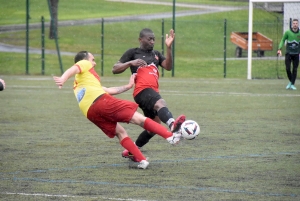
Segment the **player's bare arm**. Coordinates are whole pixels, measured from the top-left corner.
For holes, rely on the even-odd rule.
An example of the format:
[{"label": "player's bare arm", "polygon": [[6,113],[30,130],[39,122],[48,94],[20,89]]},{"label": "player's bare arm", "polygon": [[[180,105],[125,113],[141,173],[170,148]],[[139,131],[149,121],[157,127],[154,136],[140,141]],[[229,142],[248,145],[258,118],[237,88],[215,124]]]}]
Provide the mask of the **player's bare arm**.
[{"label": "player's bare arm", "polygon": [[119,61],[114,65],[112,70],[113,74],[118,74],[123,72],[128,68],[131,66],[144,66],[148,64],[143,60],[141,59],[137,59],[135,60],[129,61],[125,63],[122,63]]},{"label": "player's bare arm", "polygon": [[172,57],[172,46],[175,36],[174,30],[172,29],[171,28],[169,35],[167,33],[166,36],[165,43],[167,48],[166,51],[166,60],[163,61],[161,65],[163,68],[169,71],[172,69],[172,62],[173,64]]},{"label": "player's bare arm", "polygon": [[80,71],[77,66],[73,65],[75,66],[73,66],[66,70],[62,76],[61,77],[53,76],[53,78],[57,86],[61,89],[64,83],[71,77],[78,73],[80,73]]},{"label": "player's bare arm", "polygon": [[127,85],[115,87],[111,87],[107,88],[108,87],[103,87],[104,90],[108,93],[112,95],[114,95],[122,93],[132,88],[134,84],[134,79],[135,81],[136,74],[132,74],[129,80],[129,83]]}]

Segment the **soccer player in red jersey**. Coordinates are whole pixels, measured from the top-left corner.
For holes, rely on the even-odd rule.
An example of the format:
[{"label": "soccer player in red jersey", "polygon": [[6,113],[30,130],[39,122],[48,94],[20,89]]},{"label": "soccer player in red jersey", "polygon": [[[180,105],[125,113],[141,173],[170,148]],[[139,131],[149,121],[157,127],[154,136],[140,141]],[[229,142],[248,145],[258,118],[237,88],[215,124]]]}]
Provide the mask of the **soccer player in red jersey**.
[{"label": "soccer player in red jersey", "polygon": [[[159,86],[158,82],[159,76],[159,71],[158,67],[160,66],[169,71],[172,70],[172,56],[171,49],[175,36],[174,29],[170,30],[169,34],[166,34],[165,44],[167,48],[166,57],[162,55],[158,50],[154,50],[155,36],[151,29],[146,28],[140,31],[139,39],[140,47],[128,49],[121,57],[118,62],[114,64],[112,71],[115,75],[124,72],[127,68],[131,68],[131,74],[138,73],[135,82],[135,87],[133,95],[135,101],[143,111],[145,116],[150,118],[159,123],[163,122],[169,127],[172,132],[179,131],[181,124],[186,120],[185,115],[181,115],[175,120],[168,108],[166,102],[159,93]],[[142,147],[149,142],[149,141],[155,134],[155,133],[144,130],[139,136],[135,142],[138,147]],[[122,154],[123,157],[129,158],[133,155],[128,150],[124,150]]]},{"label": "soccer player in red jersey", "polygon": [[107,88],[101,85],[99,76],[94,69],[96,63],[92,54],[86,51],[81,51],[74,57],[75,64],[65,71],[61,77],[54,76],[53,79],[60,89],[64,83],[71,77],[75,75],[74,85],[73,90],[81,111],[86,117],[103,131],[109,138],[113,138],[116,136],[119,140],[120,144],[127,150],[135,156],[133,160],[137,162],[137,168],[146,169],[149,163],[145,157],[131,139],[128,135],[126,131],[118,122],[124,122],[138,125],[151,132],[156,133],[166,139],[171,144],[177,144],[181,137],[181,133],[177,132],[171,132],[161,125],[137,112],[138,105],[133,102],[116,98],[113,95],[121,93],[131,89],[134,84],[135,74],[132,75],[128,84],[123,86]]}]

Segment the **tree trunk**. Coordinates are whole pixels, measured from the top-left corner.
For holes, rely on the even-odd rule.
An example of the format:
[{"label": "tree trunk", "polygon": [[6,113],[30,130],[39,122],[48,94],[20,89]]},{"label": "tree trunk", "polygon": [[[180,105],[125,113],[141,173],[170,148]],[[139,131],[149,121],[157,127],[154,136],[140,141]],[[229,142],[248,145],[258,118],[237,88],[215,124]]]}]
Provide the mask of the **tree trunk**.
[{"label": "tree trunk", "polygon": [[51,7],[50,11],[51,13],[50,17],[51,15],[50,27],[49,38],[51,39],[55,39],[58,35],[58,31],[57,33],[58,27],[58,1],[60,0],[49,0],[50,4],[50,9]]}]

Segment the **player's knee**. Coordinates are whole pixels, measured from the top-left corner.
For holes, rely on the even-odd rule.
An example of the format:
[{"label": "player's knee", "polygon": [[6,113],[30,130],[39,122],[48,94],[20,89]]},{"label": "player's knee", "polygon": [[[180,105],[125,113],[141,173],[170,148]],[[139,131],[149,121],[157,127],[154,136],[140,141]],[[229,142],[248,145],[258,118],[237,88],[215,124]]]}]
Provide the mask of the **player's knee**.
[{"label": "player's knee", "polygon": [[166,101],[164,99],[160,99],[155,103],[154,108],[154,110],[159,111],[161,108],[166,107],[167,107]]},{"label": "player's knee", "polygon": [[147,118],[138,112],[135,112],[130,121],[130,123],[135,124],[141,126],[145,125],[144,124],[144,122],[146,119]]}]

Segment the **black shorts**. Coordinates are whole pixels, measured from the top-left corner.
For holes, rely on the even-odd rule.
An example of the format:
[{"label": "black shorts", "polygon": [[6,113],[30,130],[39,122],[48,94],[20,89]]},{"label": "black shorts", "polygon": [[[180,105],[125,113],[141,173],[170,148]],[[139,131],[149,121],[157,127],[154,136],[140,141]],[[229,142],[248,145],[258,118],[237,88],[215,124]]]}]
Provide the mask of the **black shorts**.
[{"label": "black shorts", "polygon": [[157,111],[154,110],[154,106],[157,101],[162,98],[159,93],[150,88],[147,88],[137,94],[134,98],[135,101],[143,111],[143,112],[145,116],[150,118],[153,119],[157,116]]}]

